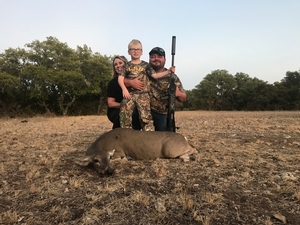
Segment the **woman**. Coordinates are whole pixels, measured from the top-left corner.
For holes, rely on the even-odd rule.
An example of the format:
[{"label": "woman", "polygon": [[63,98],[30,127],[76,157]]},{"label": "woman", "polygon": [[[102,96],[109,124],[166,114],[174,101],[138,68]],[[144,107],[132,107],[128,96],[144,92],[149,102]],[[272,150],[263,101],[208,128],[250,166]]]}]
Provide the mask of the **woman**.
[{"label": "woman", "polygon": [[[124,64],[128,62],[126,58],[123,56],[115,56],[113,59],[113,76],[112,80],[108,83],[107,90],[107,102],[108,106],[107,115],[108,118],[113,124],[112,130],[113,129],[120,127],[119,112],[120,114],[120,103],[123,99],[122,90],[118,83],[118,76]],[[137,112],[136,111],[133,113],[132,122],[132,127],[137,130],[141,129]]]}]

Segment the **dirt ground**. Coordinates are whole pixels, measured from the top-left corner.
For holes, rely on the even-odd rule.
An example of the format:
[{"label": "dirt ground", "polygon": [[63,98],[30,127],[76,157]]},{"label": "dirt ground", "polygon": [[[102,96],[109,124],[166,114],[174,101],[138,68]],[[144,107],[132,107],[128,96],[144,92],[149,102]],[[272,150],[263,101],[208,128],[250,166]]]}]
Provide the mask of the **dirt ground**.
[{"label": "dirt ground", "polygon": [[0,224],[44,224],[112,224],[116,225],[155,224],[197,224],[210,225],[261,224],[267,225],[284,224],[300,225],[300,112],[218,112],[196,111],[194,112],[176,112],[176,123],[180,128],[178,132],[186,136],[197,149],[196,161],[184,162],[178,159],[136,160],[114,162],[115,174],[111,176],[99,175],[93,168],[76,166],[73,159],[83,156],[87,147],[102,133],[111,129],[111,124],[105,116],[91,116],[56,118],[0,118]]}]

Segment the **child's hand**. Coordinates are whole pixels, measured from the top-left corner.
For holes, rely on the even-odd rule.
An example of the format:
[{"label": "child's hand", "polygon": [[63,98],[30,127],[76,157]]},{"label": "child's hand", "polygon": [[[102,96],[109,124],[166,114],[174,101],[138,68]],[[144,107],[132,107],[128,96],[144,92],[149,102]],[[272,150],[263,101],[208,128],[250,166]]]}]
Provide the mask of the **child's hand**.
[{"label": "child's hand", "polygon": [[129,90],[124,90],[123,93],[123,97],[126,99],[130,99],[131,97],[131,96],[128,91]]},{"label": "child's hand", "polygon": [[171,67],[169,69],[170,73],[175,73],[175,66]]}]

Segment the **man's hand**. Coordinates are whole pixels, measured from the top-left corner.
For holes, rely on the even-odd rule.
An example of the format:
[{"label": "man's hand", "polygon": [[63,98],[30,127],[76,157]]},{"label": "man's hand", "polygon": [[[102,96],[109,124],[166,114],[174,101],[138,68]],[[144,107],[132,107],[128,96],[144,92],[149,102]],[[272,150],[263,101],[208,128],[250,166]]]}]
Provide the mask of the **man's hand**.
[{"label": "man's hand", "polygon": [[126,86],[127,87],[131,87],[137,90],[143,90],[144,86],[144,83],[137,78],[133,79],[134,80],[127,79],[125,78],[124,82]]}]

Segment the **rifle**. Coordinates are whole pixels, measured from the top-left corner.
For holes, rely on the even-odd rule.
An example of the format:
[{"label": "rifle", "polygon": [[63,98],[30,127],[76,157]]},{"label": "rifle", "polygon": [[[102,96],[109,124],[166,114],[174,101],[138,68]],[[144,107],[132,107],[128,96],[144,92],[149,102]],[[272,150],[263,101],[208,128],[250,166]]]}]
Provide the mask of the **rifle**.
[{"label": "rifle", "polygon": [[[176,90],[175,79],[175,74],[173,73],[170,74],[169,83],[169,87],[168,91],[169,97],[168,109],[167,120],[167,125],[168,131],[175,132],[176,132],[175,121],[175,101],[176,99],[175,94]],[[176,36],[172,36],[172,48],[171,52],[172,56],[172,68],[174,65],[175,48],[176,44]]]}]

